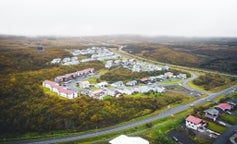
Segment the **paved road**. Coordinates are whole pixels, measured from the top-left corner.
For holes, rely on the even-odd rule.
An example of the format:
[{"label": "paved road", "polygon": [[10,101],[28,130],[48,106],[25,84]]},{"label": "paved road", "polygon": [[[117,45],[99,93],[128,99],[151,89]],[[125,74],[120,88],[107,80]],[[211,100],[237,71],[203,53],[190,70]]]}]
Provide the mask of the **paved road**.
[{"label": "paved road", "polygon": [[227,144],[229,140],[230,137],[235,133],[236,133],[237,127],[237,125],[235,125],[231,127],[225,132],[224,133],[217,137],[213,143],[214,144]]},{"label": "paved road", "polygon": [[[169,116],[186,110],[190,108],[190,104],[185,104],[187,105],[182,105],[166,110],[162,112],[157,115],[141,120],[140,120],[133,122],[128,123],[123,125],[110,128],[96,132],[92,132],[79,135],[71,136],[60,138],[55,138],[44,140],[32,140],[28,141],[18,142],[16,143],[25,143],[38,144],[53,143],[64,142],[80,140],[97,136],[100,136],[106,134],[123,130],[137,126],[155,121]],[[233,90],[237,88],[237,85],[236,85],[219,92],[210,94],[210,95],[204,98],[200,99],[197,100],[192,103],[193,105],[193,106],[201,104],[205,102],[206,102],[207,99],[211,100],[223,94],[228,94],[232,92]]]}]

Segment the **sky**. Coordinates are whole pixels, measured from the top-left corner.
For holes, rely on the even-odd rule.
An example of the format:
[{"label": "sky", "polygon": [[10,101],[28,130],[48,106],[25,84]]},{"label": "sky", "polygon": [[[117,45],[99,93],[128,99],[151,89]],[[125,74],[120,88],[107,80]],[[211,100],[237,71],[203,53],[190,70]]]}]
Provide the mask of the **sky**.
[{"label": "sky", "polygon": [[149,36],[194,36],[207,37],[212,36],[237,37],[237,0],[0,0],[0,34],[22,35],[33,36],[51,35],[62,36],[81,36],[104,35],[129,34],[135,34]]}]

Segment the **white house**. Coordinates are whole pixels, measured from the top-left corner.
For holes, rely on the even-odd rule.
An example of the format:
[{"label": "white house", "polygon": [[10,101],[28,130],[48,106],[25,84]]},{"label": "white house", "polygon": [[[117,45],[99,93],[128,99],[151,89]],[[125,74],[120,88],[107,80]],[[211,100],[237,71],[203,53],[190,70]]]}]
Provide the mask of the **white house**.
[{"label": "white house", "polygon": [[169,66],[164,66],[163,65],[162,70],[169,70]]},{"label": "white house", "polygon": [[169,72],[165,72],[167,73],[164,73],[164,77],[167,78],[172,78],[173,77],[173,73]]},{"label": "white house", "polygon": [[115,95],[120,94],[116,88],[109,88],[111,89],[106,89],[106,94],[110,96],[117,96]]},{"label": "white house", "polygon": [[108,84],[107,82],[101,82],[94,85],[96,86],[94,87],[99,88],[103,88],[109,85]]},{"label": "white house", "polygon": [[113,61],[111,60],[109,61],[107,61],[105,65],[105,68],[110,69],[112,67]]},{"label": "white house", "polygon": [[116,87],[120,87],[124,86],[123,82],[122,81],[119,81],[112,83],[111,86]]},{"label": "white house", "polygon": [[109,141],[110,144],[149,144],[149,141],[146,140],[140,137],[132,137],[124,135],[121,135]]},{"label": "white house", "polygon": [[82,81],[79,83],[80,87],[80,88],[85,89],[85,88],[89,88],[90,86],[90,85],[89,81]]},{"label": "white house", "polygon": [[44,81],[43,82],[43,86],[50,89],[50,91],[56,92],[57,94],[66,98],[73,99],[71,98],[76,98],[77,96],[77,92],[75,92],[66,88],[62,86],[58,86],[60,85],[55,82],[47,80],[46,80]]},{"label": "white house", "polygon": [[71,60],[71,58],[67,57],[62,60],[63,63],[70,62]]},{"label": "white house", "polygon": [[186,119],[186,124],[185,122],[186,126],[187,127],[195,130],[202,131],[205,127],[207,125],[206,122],[199,118],[195,117],[191,115],[189,115]]},{"label": "white house", "polygon": [[51,63],[52,64],[57,64],[61,62],[61,58],[56,58],[52,60]]},{"label": "white house", "polygon": [[182,79],[186,79],[187,78],[186,74],[180,74],[176,76],[178,77],[176,78]]},{"label": "white house", "polygon": [[128,82],[125,84],[129,86],[133,86],[137,85],[137,81],[135,80],[133,80]]}]

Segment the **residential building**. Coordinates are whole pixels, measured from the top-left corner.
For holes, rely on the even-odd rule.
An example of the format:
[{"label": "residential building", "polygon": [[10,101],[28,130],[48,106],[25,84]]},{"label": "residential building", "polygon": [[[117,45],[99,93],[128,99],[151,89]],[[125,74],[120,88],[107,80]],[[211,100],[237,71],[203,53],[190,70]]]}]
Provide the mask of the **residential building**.
[{"label": "residential building", "polygon": [[169,72],[165,72],[167,73],[164,73],[164,77],[167,78],[172,78],[173,77],[173,73]]},{"label": "residential building", "polygon": [[107,82],[101,82],[94,85],[96,86],[94,87],[99,88],[103,88],[109,85],[108,84]]},{"label": "residential building", "polygon": [[163,65],[162,70],[164,70],[168,71],[169,70],[169,66],[164,66]]},{"label": "residential building", "polygon": [[67,57],[62,60],[63,63],[70,62],[71,60],[71,58]]},{"label": "residential building", "polygon": [[125,84],[129,86],[133,86],[137,85],[138,82],[135,80],[133,80],[128,82]]},{"label": "residential building", "polygon": [[77,77],[77,73],[75,72],[73,73],[71,73],[60,76],[57,76],[55,79],[56,82],[65,82],[69,80],[74,79]]},{"label": "residential building", "polygon": [[231,109],[233,108],[231,104],[227,103],[222,103],[214,107],[218,110],[227,111],[233,110]]},{"label": "residential building", "polygon": [[116,88],[109,88],[111,89],[106,89],[106,95],[112,96],[116,96],[122,94],[120,93],[119,92]]},{"label": "residential building", "polygon": [[88,95],[91,97],[101,99],[105,94],[105,92],[101,89],[97,89],[99,90],[90,91]]},{"label": "residential building", "polygon": [[202,131],[204,130],[206,125],[207,125],[206,122],[199,118],[195,117],[191,115],[190,115],[186,118],[185,122],[186,120],[186,127],[190,128],[195,130]]},{"label": "residential building", "polygon": [[57,64],[61,62],[61,58],[56,58],[52,60],[51,63],[52,64]]},{"label": "residential building", "polygon": [[119,81],[112,83],[111,86],[116,87],[120,87],[124,86],[123,82],[122,81]]},{"label": "residential building", "polygon": [[82,81],[79,83],[80,87],[80,88],[85,89],[85,88],[89,88],[90,86],[90,85],[89,81]]},{"label": "residential building", "polygon": [[140,82],[146,84],[149,82],[149,79],[145,77],[141,79],[140,78]]},{"label": "residential building", "polygon": [[214,108],[210,108],[204,111],[205,115],[206,118],[212,120],[212,121],[216,121],[216,120],[220,114],[219,111]]},{"label": "residential building", "polygon": [[57,93],[57,94],[66,98],[73,99],[71,98],[76,98],[77,96],[77,92],[75,92],[64,87],[59,85],[58,83],[48,80],[44,80],[46,81],[43,81],[43,86],[49,89],[51,89],[49,90]]}]

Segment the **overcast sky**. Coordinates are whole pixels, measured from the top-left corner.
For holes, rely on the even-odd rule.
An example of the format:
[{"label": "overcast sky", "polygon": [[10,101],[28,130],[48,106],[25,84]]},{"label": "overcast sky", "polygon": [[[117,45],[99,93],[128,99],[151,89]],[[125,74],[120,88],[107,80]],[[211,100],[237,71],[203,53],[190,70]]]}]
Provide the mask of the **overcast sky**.
[{"label": "overcast sky", "polygon": [[182,36],[224,36],[237,37],[237,0],[0,0],[0,34],[34,35],[48,35],[73,36],[119,34],[136,34],[152,36],[157,35]]}]

